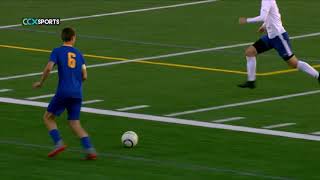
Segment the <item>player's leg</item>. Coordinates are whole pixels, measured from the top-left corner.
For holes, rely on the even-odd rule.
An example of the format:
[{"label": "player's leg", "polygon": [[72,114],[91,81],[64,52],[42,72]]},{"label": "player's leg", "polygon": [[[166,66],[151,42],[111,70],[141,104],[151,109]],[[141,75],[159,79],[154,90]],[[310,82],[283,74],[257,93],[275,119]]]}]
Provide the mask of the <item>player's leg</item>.
[{"label": "player's leg", "polygon": [[44,123],[46,126],[49,132],[49,134],[53,141],[55,146],[54,150],[51,151],[48,155],[48,157],[53,157],[64,150],[67,147],[64,144],[59,132],[56,122],[55,117],[60,115],[64,110],[63,101],[56,97],[53,97],[43,117]]},{"label": "player's leg", "polygon": [[67,107],[69,124],[74,133],[79,137],[82,145],[86,153],[86,159],[91,160],[96,159],[97,156],[96,153],[94,146],[92,144],[88,134],[84,128],[82,126],[79,119],[80,119],[80,113],[82,100],[80,99],[75,99],[73,98],[68,100],[68,105]]},{"label": "player's leg", "polygon": [[96,159],[96,152],[92,144],[88,134],[85,130],[81,125],[80,121],[78,120],[69,120],[69,124],[74,133],[79,137],[82,145],[85,151],[86,155],[86,159],[90,160],[92,159]]},{"label": "player's leg", "polygon": [[262,53],[271,49],[271,48],[268,44],[269,39],[267,36],[263,36],[256,42],[251,46],[246,49],[245,52],[247,63],[247,72],[248,78],[246,82],[237,86],[244,88],[248,88],[253,89],[257,86],[255,85],[256,77],[256,56],[261,53]]},{"label": "player's leg", "polygon": [[318,80],[320,83],[319,72],[307,63],[301,60],[300,60],[295,56],[294,56],[290,58],[287,62],[290,67],[295,68],[296,68],[301,71],[306,73],[314,78],[318,79]]},{"label": "player's leg", "polygon": [[319,72],[307,63],[303,61],[298,59],[293,53],[292,51],[290,42],[289,37],[287,33],[283,33],[285,34],[280,35],[276,40],[278,39],[279,43],[276,44],[275,47],[281,57],[287,62],[290,67],[295,68],[296,68],[301,71],[306,73],[314,78],[318,79],[320,83],[319,76]]},{"label": "player's leg", "polygon": [[55,119],[55,115],[47,111],[46,111],[43,117],[44,123],[47,128],[49,132],[49,134],[51,137],[54,143],[55,144],[59,144],[62,140],[62,139],[59,133]]}]

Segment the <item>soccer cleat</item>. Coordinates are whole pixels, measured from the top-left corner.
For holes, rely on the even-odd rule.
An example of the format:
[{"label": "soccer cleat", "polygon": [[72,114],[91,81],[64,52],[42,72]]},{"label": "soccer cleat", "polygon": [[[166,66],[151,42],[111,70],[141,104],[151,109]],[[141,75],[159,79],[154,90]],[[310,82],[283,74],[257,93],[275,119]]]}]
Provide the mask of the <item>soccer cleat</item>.
[{"label": "soccer cleat", "polygon": [[67,146],[65,145],[61,145],[59,146],[58,146],[48,154],[48,157],[51,158],[55,156],[66,149]]},{"label": "soccer cleat", "polygon": [[255,81],[248,81],[242,84],[238,85],[238,87],[243,88],[248,88],[252,89],[256,88]]},{"label": "soccer cleat", "polygon": [[96,160],[97,158],[97,154],[95,153],[89,153],[85,156],[84,160]]}]

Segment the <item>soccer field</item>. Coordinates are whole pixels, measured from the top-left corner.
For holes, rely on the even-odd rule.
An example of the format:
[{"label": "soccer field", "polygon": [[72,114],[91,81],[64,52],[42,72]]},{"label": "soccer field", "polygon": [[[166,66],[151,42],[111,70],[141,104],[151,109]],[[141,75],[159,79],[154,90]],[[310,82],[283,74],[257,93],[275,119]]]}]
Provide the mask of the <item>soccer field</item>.
[{"label": "soccer field", "polygon": [[[239,89],[236,85],[246,80],[246,61],[244,55],[245,48],[259,38],[259,24],[240,26],[237,19],[241,16],[255,17],[259,12],[261,1],[245,0],[209,0],[205,1],[185,0],[93,0],[48,1],[1,0],[0,16],[0,117],[1,121],[0,142],[0,168],[1,179],[84,179],[191,180],[213,179],[222,180],[319,180],[320,176],[318,168],[320,147],[320,126],[318,105],[320,101],[320,88],[318,82],[305,74],[289,68],[273,50],[258,57],[258,75],[257,88],[253,90]],[[65,113],[58,120],[58,125],[65,142],[70,148],[53,159],[47,159],[47,153],[54,147],[41,118],[57,84],[57,73],[53,72],[43,88],[38,90],[31,89],[32,83],[38,80],[52,49],[61,45],[59,34],[63,27],[73,27],[77,33],[76,47],[84,54],[88,67],[88,80],[84,84],[84,95],[81,122],[88,131],[99,155],[96,161],[82,161],[79,141],[69,129]],[[291,37],[295,55],[316,67],[320,67],[319,47],[320,35],[319,0],[278,0],[284,24]],[[57,17],[62,19],[60,26],[21,26],[21,20],[26,17]],[[130,129],[139,135],[139,144],[131,149],[123,148],[120,139],[122,134]]]}]

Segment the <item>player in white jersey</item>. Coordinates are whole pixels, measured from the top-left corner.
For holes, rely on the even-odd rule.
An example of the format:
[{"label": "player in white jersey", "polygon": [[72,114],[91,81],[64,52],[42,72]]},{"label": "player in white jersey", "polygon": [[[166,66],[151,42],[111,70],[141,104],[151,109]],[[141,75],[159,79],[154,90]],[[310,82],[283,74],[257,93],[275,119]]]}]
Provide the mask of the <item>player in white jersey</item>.
[{"label": "player in white jersey", "polygon": [[239,17],[239,24],[256,23],[260,22],[264,24],[259,28],[258,32],[262,33],[266,31],[267,35],[262,36],[260,39],[251,46],[246,49],[245,53],[247,61],[247,65],[248,81],[244,83],[239,85],[239,87],[244,88],[249,88],[254,89],[256,86],[256,57],[257,55],[270,50],[275,49],[283,59],[287,62],[290,67],[295,68],[306,73],[315,78],[319,81],[319,72],[312,67],[307,63],[298,59],[294,54],[291,47],[290,40],[288,34],[282,25],[281,16],[276,0],[262,0],[261,4],[261,8],[260,15],[256,17],[252,18]]}]

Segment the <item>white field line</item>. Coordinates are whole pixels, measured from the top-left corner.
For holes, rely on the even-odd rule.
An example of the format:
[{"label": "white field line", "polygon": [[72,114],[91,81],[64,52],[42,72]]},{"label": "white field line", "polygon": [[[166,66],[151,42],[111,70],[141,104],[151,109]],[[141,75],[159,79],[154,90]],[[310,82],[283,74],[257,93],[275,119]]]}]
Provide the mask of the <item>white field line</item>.
[{"label": "white field line", "polygon": [[21,24],[16,24],[14,25],[10,25],[0,26],[0,29],[5,29],[15,27],[19,27],[23,25]]},{"label": "white field line", "polygon": [[[132,10],[116,12],[99,14],[85,16],[73,17],[69,18],[61,19],[61,21],[70,21],[84,19],[96,18],[98,17],[111,16],[127,14],[132,13],[144,12],[157,10],[174,8],[188,6],[200,4],[209,3],[219,1],[217,0],[206,0],[202,1],[198,1],[194,2],[186,3],[171,5],[163,6],[148,8]],[[16,25],[12,25],[0,26],[0,29],[4,29],[14,27],[18,27],[23,25],[21,24],[14,24]]]},{"label": "white field line", "polygon": [[281,123],[283,124],[278,124],[261,127],[267,129],[271,129],[285,127],[289,126],[296,125],[296,123]]},{"label": "white field line", "polygon": [[320,131],[315,132],[309,134],[316,135],[320,135]]},{"label": "white field line", "polygon": [[246,118],[244,117],[233,117],[229,118],[221,119],[212,121],[210,122],[218,123],[222,123],[227,122],[241,120]]},{"label": "white field line", "polygon": [[89,100],[87,101],[83,101],[82,104],[91,104],[101,102],[103,102],[103,100]]},{"label": "white field line", "polygon": [[[267,135],[285,137],[289,138],[316,141],[320,141],[320,136],[309,135],[307,134],[295,133],[282,131],[278,131],[266,129],[255,128],[239,126],[220,124],[208,122],[204,122],[185,119],[182,119],[167,117],[151,115],[123,112],[114,111],[110,110],[98,109],[94,108],[82,107],[81,111],[84,112],[95,114],[121,117],[137,119],[151,121],[168,123],[173,124],[187,125],[191,126],[202,127],[217,129],[221,129],[233,131],[244,132],[250,133]],[[4,103],[21,105],[25,105],[37,107],[47,107],[49,103],[31,101],[18,99],[0,97],[0,102]]]},{"label": "white field line", "polygon": [[135,110],[145,108],[151,107],[148,105],[139,105],[137,106],[128,107],[117,109],[117,111],[126,111]]},{"label": "white field line", "polygon": [[109,13],[99,14],[87,16],[83,16],[70,18],[62,19],[62,21],[67,21],[83,19],[93,18],[107,16],[121,15],[125,14],[141,12],[152,11],[156,10],[165,9],[181,7],[194,5],[208,3],[215,2],[219,0],[205,0],[203,1],[199,1],[187,3],[178,4],[165,6],[156,7],[148,8],[133,10],[124,11],[118,12]]},{"label": "white field line", "polygon": [[24,98],[27,100],[34,100],[46,98],[52,97],[56,94],[46,94],[48,95],[44,95],[32,97]]},{"label": "white field line", "polygon": [[[0,78],[0,81],[6,80],[17,79],[21,78],[30,77],[38,76],[42,75],[42,72],[37,72],[39,73],[31,73],[20,75],[16,75],[5,77]],[[52,74],[57,73],[56,69],[55,71],[51,71]]]},{"label": "white field line", "polygon": [[0,89],[0,93],[6,92],[13,91],[12,89]]},{"label": "white field line", "polygon": [[255,104],[261,103],[274,101],[288,99],[303,96],[311,95],[320,93],[320,90],[313,90],[315,91],[310,91],[299,93],[281,96],[274,97],[261,99],[256,100],[248,101],[237,103],[211,107],[198,109],[194,110],[180,112],[168,114],[164,116],[173,117],[183,115],[192,114],[201,112],[205,112],[210,111],[223,109],[236,107]]},{"label": "white field line", "polygon": [[[196,50],[182,52],[156,56],[146,57],[123,61],[119,61],[107,63],[103,63],[86,66],[88,68],[105,67],[119,64],[123,64],[135,62],[145,60],[151,60],[160,59],[185,55],[198,53],[215,51],[220,50],[235,48],[240,47],[247,46],[252,44],[252,42],[248,42],[250,43],[244,43],[232,45],[216,47],[212,48]],[[0,81],[29,77],[38,76],[42,74],[42,72],[37,72],[39,73],[30,73],[26,74],[9,76],[5,77],[0,77]],[[320,36],[320,32],[318,33],[314,33],[296,36],[294,36],[290,39],[299,39],[309,37]],[[50,73],[57,73],[57,71],[53,71]]]},{"label": "white field line", "polygon": [[316,32],[318,33],[314,33],[297,36],[294,36],[289,39],[293,39],[291,40],[295,39],[299,39],[308,37],[312,37],[319,36],[320,34],[320,32]]}]

